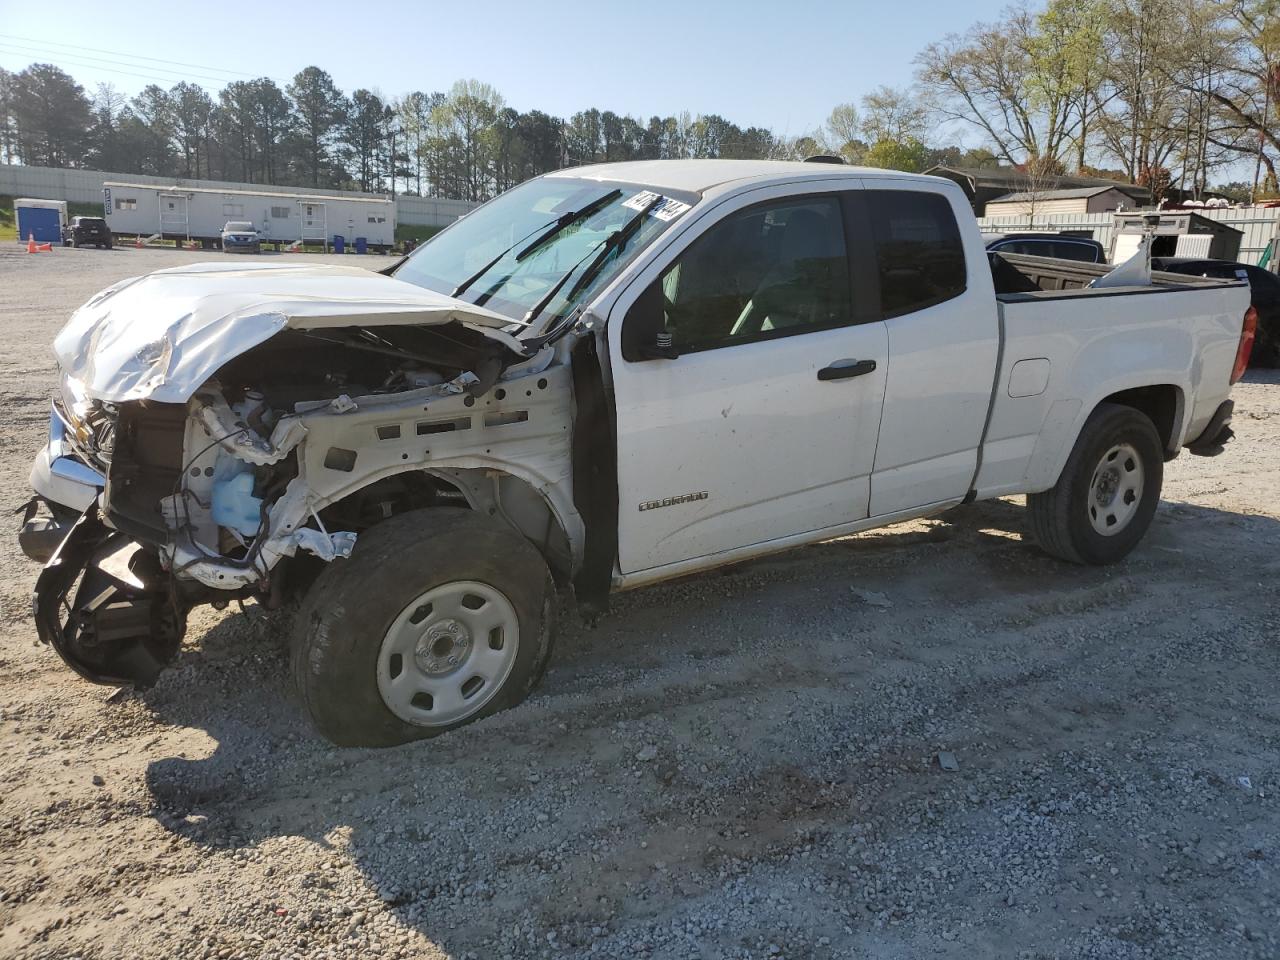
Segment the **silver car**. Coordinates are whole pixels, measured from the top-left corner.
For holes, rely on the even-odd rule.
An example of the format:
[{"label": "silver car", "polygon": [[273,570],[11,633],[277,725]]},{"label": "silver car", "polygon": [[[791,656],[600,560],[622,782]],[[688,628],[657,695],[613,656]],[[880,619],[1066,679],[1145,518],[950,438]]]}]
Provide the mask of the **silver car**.
[{"label": "silver car", "polygon": [[220,236],[221,246],[224,252],[261,253],[261,237],[253,223],[245,221],[230,221],[225,224]]}]

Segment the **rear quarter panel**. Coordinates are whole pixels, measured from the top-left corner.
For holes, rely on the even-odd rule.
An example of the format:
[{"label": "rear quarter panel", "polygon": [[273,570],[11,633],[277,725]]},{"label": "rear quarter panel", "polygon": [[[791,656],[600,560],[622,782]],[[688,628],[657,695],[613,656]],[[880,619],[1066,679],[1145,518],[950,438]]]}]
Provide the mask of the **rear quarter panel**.
[{"label": "rear quarter panel", "polygon": [[[1172,453],[1199,434],[1230,391],[1229,381],[1249,296],[1246,286],[1085,291],[999,302],[1004,344],[982,464],[975,487],[980,497],[1045,491],[1055,484],[1085,421],[1100,402],[1118,391],[1153,385],[1173,385],[1179,394],[1170,447]],[[1026,370],[1043,371],[1028,383]],[[1013,368],[1030,359],[1039,363]]]}]

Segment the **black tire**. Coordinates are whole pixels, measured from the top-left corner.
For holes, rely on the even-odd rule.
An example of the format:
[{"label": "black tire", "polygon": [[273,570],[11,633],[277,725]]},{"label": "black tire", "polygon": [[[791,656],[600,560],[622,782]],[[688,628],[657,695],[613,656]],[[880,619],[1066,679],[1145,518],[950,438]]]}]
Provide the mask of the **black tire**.
[{"label": "black tire", "polygon": [[[1113,564],[1128,555],[1145,535],[1160,500],[1164,460],[1161,439],[1152,421],[1142,412],[1128,406],[1106,403],[1099,405],[1086,422],[1055,486],[1046,492],[1028,495],[1028,509],[1033,533],[1043,551],[1070,562],[1094,565]],[[1099,505],[1091,500],[1091,489],[1096,472],[1105,468],[1102,459],[1122,444],[1136,452],[1142,473],[1141,494],[1131,515],[1117,533],[1106,535],[1095,529],[1090,510],[1097,511]],[[1100,524],[1106,524],[1106,509]]]},{"label": "black tire", "polygon": [[80,241],[76,238],[73,237],[71,244],[72,248],[80,248]]},{"label": "black tire", "polygon": [[[293,681],[305,711],[317,732],[338,746],[386,747],[436,735],[520,703],[539,682],[551,654],[555,589],[542,555],[518,532],[483,515],[462,509],[436,508],[402,513],[360,534],[350,559],[333,561],[315,581],[302,604],[294,626],[291,651]],[[379,656],[386,633],[410,604],[435,587],[459,581],[482,583],[502,594],[517,614],[518,640],[514,661],[505,677],[480,709],[454,722],[429,727],[405,721],[387,706],[378,685]]]}]

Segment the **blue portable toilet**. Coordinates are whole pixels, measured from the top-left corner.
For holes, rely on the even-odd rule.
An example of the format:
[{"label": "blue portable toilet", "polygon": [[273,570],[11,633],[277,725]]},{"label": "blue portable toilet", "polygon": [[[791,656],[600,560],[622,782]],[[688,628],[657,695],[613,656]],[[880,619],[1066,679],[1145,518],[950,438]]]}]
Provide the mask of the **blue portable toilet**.
[{"label": "blue portable toilet", "polygon": [[335,234],[333,238],[333,245],[334,253],[339,254],[343,254],[345,251],[345,236]]},{"label": "blue portable toilet", "polygon": [[37,242],[61,244],[62,240],[62,232],[66,222],[67,208],[66,201],[61,201],[27,198],[19,198],[14,201],[18,238],[23,243],[32,235]]},{"label": "blue portable toilet", "polygon": [[367,237],[356,237],[354,242],[355,246],[355,253],[362,255],[367,253]]}]

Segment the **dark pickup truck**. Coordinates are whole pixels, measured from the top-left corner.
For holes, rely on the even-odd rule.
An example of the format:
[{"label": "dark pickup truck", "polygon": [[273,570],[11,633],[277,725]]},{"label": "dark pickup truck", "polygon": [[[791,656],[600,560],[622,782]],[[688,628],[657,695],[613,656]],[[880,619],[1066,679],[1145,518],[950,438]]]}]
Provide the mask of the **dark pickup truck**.
[{"label": "dark pickup truck", "polygon": [[64,246],[78,247],[91,245],[101,248],[112,249],[112,234],[105,220],[100,217],[77,216],[73,218],[63,231],[63,240]]}]

